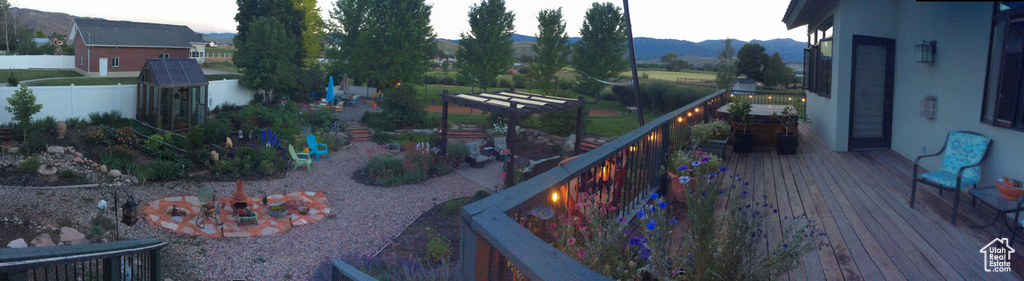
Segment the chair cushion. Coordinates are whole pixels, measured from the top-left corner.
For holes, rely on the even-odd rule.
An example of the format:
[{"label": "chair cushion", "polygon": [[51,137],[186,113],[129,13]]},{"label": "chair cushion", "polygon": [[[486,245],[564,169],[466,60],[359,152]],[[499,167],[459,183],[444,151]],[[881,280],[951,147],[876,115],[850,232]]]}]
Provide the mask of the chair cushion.
[{"label": "chair cushion", "polygon": [[[989,138],[982,136],[959,132],[950,132],[946,145],[946,150],[940,170],[947,172],[953,175],[954,180],[956,175],[961,167],[972,165],[981,161],[984,156],[990,142]],[[962,181],[971,181],[976,182],[980,181],[980,167],[972,167],[964,170],[962,177]],[[947,185],[952,186],[953,184]]]},{"label": "chair cushion", "polygon": [[[943,170],[936,171],[918,175],[918,178],[923,178],[935,183],[945,186],[950,187],[954,187],[956,184],[956,174],[950,173]],[[979,182],[979,178],[969,178],[965,177],[961,178],[961,188],[973,185]]]}]

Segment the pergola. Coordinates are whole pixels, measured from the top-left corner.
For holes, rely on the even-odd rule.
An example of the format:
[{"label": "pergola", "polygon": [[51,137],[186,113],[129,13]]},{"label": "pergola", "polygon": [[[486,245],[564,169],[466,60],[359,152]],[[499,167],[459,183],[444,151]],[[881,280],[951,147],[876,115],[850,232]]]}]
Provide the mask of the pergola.
[{"label": "pergola", "polygon": [[[510,162],[515,164],[515,136],[515,130],[519,117],[577,108],[577,116],[576,137],[574,147],[574,154],[580,154],[583,135],[582,125],[583,117],[583,107],[588,103],[581,97],[572,99],[519,92],[512,89],[508,91],[493,92],[489,93],[449,94],[447,90],[440,94],[442,102],[441,137],[440,149],[442,153],[446,153],[447,143],[448,124],[447,119],[449,103],[465,106],[499,114],[508,118],[508,143]],[[514,171],[514,165],[505,165],[505,184],[510,185]]]}]

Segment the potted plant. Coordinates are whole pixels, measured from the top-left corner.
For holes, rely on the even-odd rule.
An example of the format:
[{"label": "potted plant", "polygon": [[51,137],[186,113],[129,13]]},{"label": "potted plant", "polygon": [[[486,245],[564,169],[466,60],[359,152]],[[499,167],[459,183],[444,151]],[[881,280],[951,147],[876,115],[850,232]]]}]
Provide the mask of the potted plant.
[{"label": "potted plant", "polygon": [[691,139],[694,148],[700,148],[701,150],[720,157],[724,157],[726,144],[731,136],[729,124],[724,121],[716,120],[715,121],[703,123],[692,126],[690,131]]},{"label": "potted plant", "polygon": [[287,215],[287,208],[280,202],[276,202],[278,203],[271,203],[268,208],[269,210],[269,215],[273,218],[281,218]]},{"label": "potted plant", "polygon": [[[733,134],[735,138],[734,148],[734,152],[747,153],[752,151],[754,135],[748,128],[753,121],[753,119],[750,113],[752,109],[752,105],[749,101],[745,101],[741,99],[737,99],[731,103],[728,109],[730,120],[733,124]],[[742,131],[737,129],[741,124],[743,129]]]},{"label": "potted plant", "polygon": [[687,195],[693,188],[691,180],[717,172],[722,168],[722,158],[704,152],[698,149],[681,149],[669,153],[664,170],[669,179],[669,185],[667,193],[670,199],[680,202],[685,202]]},{"label": "potted plant", "polygon": [[1024,189],[1022,189],[1020,181],[1014,180],[1007,177],[1002,177],[996,181],[996,185],[998,189],[1003,197],[1012,200],[1018,200],[1024,193]]},{"label": "potted plant", "polygon": [[[798,122],[798,117],[796,114],[795,109],[791,110],[792,106],[785,106],[779,115],[773,111],[772,116],[777,120],[778,120],[783,127],[785,131],[776,133],[776,151],[778,155],[791,155],[796,153],[798,142],[798,135],[795,127]],[[790,132],[792,127],[792,135]]]},{"label": "potted plant", "polygon": [[306,215],[309,213],[310,208],[307,206],[304,205],[297,208],[299,213],[299,214]]}]

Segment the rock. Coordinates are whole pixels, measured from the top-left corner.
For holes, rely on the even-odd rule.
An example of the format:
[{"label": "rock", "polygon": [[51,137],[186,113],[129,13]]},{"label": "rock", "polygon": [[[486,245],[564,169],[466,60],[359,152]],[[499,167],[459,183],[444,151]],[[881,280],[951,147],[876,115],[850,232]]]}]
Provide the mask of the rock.
[{"label": "rock", "polygon": [[57,136],[57,139],[64,139],[66,134],[67,128],[67,124],[63,121],[58,121],[56,124],[55,128]]},{"label": "rock", "polygon": [[211,150],[210,161],[214,163],[216,163],[218,160],[219,162],[219,153],[213,150]]},{"label": "rock", "polygon": [[226,237],[230,237],[234,238],[239,237],[250,237],[250,234],[247,232],[224,232],[224,236]]},{"label": "rock", "polygon": [[162,227],[169,229],[173,231],[177,230],[179,226],[178,224],[164,221],[161,221],[160,223]]},{"label": "rock", "polygon": [[262,230],[260,235],[262,236],[274,234],[278,233],[281,231],[277,228],[271,227],[267,227]]},{"label": "rock", "polygon": [[563,152],[569,152],[574,151],[576,136],[575,134],[570,134],[565,140],[562,145],[562,148]]},{"label": "rock", "polygon": [[44,164],[43,164],[38,167],[37,171],[39,174],[47,176],[56,174],[58,172],[57,171],[56,167],[50,165]]},{"label": "rock", "polygon": [[68,227],[64,226],[66,227],[61,227],[60,232],[60,242],[70,242],[78,240],[85,239],[85,235],[73,228]]},{"label": "rock", "polygon": [[108,173],[109,176],[114,177],[119,177],[123,175],[121,171],[117,170],[110,170]]},{"label": "rock", "polygon": [[47,149],[47,153],[51,154],[55,154],[64,152],[65,150],[65,148],[61,146],[48,146]]},{"label": "rock", "polygon": [[109,170],[108,169],[106,165],[102,165],[99,167],[99,171],[103,173],[108,173]]},{"label": "rock", "polygon": [[32,240],[30,244],[36,247],[50,246],[54,246],[56,245],[53,241],[49,234],[41,234]]},{"label": "rock", "polygon": [[16,145],[15,147],[11,147],[5,148],[6,152],[9,153],[16,153],[18,152],[18,148]]},{"label": "rock", "polygon": [[73,154],[72,155],[77,158],[81,158],[85,156],[82,153],[75,151],[71,153]]},{"label": "rock", "polygon": [[7,244],[7,247],[10,248],[24,248],[28,246],[24,239],[23,238],[19,238],[17,239],[12,241]]},{"label": "rock", "polygon": [[74,163],[81,163],[85,161],[80,157],[76,157],[72,159]]}]

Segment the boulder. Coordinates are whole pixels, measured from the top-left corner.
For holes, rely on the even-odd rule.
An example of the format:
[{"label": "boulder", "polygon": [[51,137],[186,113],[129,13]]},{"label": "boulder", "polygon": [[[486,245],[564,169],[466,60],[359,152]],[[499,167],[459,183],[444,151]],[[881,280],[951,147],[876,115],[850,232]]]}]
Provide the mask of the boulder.
[{"label": "boulder", "polygon": [[19,238],[17,239],[12,241],[7,244],[7,247],[10,248],[24,248],[28,246],[28,245],[23,238]]},{"label": "boulder", "polygon": [[38,167],[37,171],[39,174],[47,176],[56,174],[57,172],[57,168],[51,165],[43,164]]},{"label": "boulder", "polygon": [[103,173],[108,173],[109,171],[106,165],[102,165],[99,167],[99,171]]},{"label": "boulder", "polygon": [[74,157],[78,158],[82,158],[84,155],[82,153],[75,151],[71,153],[75,156]]},{"label": "boulder", "polygon": [[30,243],[32,245],[36,247],[50,246],[54,246],[56,245],[53,241],[49,234],[41,234],[33,239]]},{"label": "boulder", "polygon": [[65,148],[61,146],[48,146],[47,149],[47,153],[52,154],[56,154],[61,153],[65,151]]},{"label": "boulder", "polygon": [[574,151],[575,146],[576,136],[575,134],[570,134],[565,140],[562,144],[562,148],[563,152],[569,152]]},{"label": "boulder", "polygon": [[66,227],[61,227],[60,232],[60,242],[71,242],[79,240],[85,239],[85,235],[73,228],[68,227],[64,226]]},{"label": "boulder", "polygon": [[120,171],[115,169],[116,170],[110,170],[108,173],[109,176],[114,177],[120,177],[124,174]]}]

